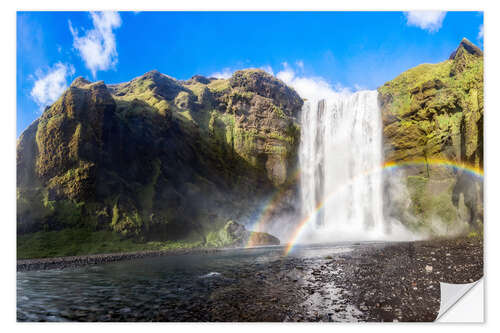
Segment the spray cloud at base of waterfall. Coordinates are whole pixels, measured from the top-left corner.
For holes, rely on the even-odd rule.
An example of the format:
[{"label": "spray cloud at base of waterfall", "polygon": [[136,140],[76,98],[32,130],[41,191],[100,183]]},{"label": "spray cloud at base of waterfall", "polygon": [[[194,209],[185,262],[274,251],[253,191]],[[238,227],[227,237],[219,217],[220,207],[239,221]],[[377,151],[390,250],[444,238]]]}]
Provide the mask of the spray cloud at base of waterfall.
[{"label": "spray cloud at base of waterfall", "polygon": [[[415,202],[412,202],[411,194],[407,185],[411,167],[418,167],[422,165],[421,161],[416,160],[412,162],[406,162],[397,164],[391,163],[386,163],[384,169],[384,206],[385,218],[389,220],[391,225],[395,223],[402,224],[406,226],[420,226],[412,230],[415,240],[434,238],[432,237],[453,237],[465,234],[470,231],[470,211],[465,207],[463,194],[460,193],[456,209],[458,215],[454,218],[444,219],[440,216],[431,210],[426,212],[425,223],[422,223],[423,216],[413,214]],[[425,164],[432,168],[439,168],[463,173],[470,180],[482,182],[483,173],[482,170],[463,164],[451,161],[439,159],[428,159]],[[431,183],[436,182],[440,183],[450,181],[446,179],[428,179],[426,180]],[[437,195],[429,193],[428,197],[432,200],[439,197],[439,192]]]}]

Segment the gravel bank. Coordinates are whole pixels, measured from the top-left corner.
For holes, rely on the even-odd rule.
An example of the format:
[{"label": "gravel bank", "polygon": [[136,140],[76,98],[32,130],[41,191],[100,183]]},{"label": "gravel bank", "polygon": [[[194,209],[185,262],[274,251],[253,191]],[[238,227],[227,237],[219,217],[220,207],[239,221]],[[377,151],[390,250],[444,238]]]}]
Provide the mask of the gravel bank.
[{"label": "gravel bank", "polygon": [[403,321],[407,322],[422,321],[434,321],[438,314],[440,306],[440,282],[459,284],[471,283],[480,279],[483,275],[483,244],[482,239],[459,238],[451,240],[437,240],[395,244],[379,247],[374,246],[355,251],[345,256],[341,256],[328,264],[338,266],[340,273],[334,282],[339,287],[350,291],[349,301],[367,315],[366,321]]},{"label": "gravel bank", "polygon": [[121,253],[100,254],[51,258],[17,260],[17,271],[43,270],[50,269],[59,269],[72,268],[90,265],[98,265],[117,261],[137,259],[169,255],[180,255],[192,253],[201,253],[210,254],[221,250],[223,249],[197,248],[192,249],[175,249],[164,251],[144,251]]}]

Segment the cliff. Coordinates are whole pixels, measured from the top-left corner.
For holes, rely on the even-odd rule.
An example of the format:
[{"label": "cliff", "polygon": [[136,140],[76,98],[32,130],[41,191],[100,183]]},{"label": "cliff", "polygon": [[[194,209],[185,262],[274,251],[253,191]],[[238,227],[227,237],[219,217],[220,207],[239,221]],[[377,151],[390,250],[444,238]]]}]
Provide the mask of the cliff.
[{"label": "cliff", "polygon": [[[437,64],[422,64],[403,73],[378,89],[383,121],[384,154],[386,162],[399,167],[399,184],[391,174],[386,180],[386,217],[397,219],[414,229],[427,229],[434,233],[446,233],[464,223],[469,227],[478,227],[482,225],[483,216],[481,171],[483,166],[483,52],[464,38],[448,60]],[[402,185],[403,192],[407,192],[407,201],[401,195],[401,188],[397,186]],[[445,227],[446,231],[437,229]]]},{"label": "cliff", "polygon": [[200,239],[206,244],[221,242],[218,236],[228,220],[248,222],[263,200],[277,191],[285,191],[291,198],[278,209],[293,211],[292,199],[295,194],[294,171],[296,167],[300,130],[295,120],[303,102],[296,92],[277,79],[262,70],[237,71],[229,80],[196,76],[186,81],[180,81],[153,70],[128,82],[113,85],[77,78],[58,100],[24,131],[17,142],[17,226],[19,234],[82,227],[98,230],[111,230],[124,236],[145,240]]}]

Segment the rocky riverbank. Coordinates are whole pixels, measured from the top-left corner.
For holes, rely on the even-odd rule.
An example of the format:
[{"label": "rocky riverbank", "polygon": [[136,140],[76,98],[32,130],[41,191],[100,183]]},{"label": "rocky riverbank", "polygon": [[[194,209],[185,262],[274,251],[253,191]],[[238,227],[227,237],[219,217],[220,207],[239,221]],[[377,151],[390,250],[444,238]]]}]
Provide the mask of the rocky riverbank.
[{"label": "rocky riverbank", "polygon": [[[438,313],[440,301],[440,282],[457,283],[469,283],[480,279],[483,274],[483,243],[481,238],[460,238],[416,242],[388,243],[363,243],[309,247],[299,247],[286,257],[282,247],[274,247],[244,250],[233,249],[225,251],[200,250],[178,251],[169,254],[193,253],[182,258],[174,256],[155,259],[147,259],[121,264],[100,265],[74,270],[31,272],[18,272],[18,321],[27,321],[257,321],[410,321],[434,321]],[[71,265],[94,260],[120,260],[126,257],[89,256],[84,260],[73,260]],[[77,295],[66,295],[76,289],[81,290]],[[59,265],[53,260],[45,265]],[[150,253],[147,255],[162,255],[166,253]],[[66,262],[61,267],[70,267]]]},{"label": "rocky riverbank", "polygon": [[481,238],[459,238],[461,239],[427,241],[395,244],[381,247],[374,246],[355,251],[346,256],[341,256],[329,264],[339,267],[340,273],[335,281],[339,288],[351,290],[350,302],[356,305],[363,313],[367,314],[367,321],[434,321],[438,314],[440,306],[440,282],[459,284],[471,283],[480,279],[483,275],[483,243]]},{"label": "rocky riverbank", "polygon": [[73,268],[90,265],[98,265],[125,260],[138,259],[168,255],[179,255],[191,253],[199,253],[210,254],[221,250],[223,249],[209,248],[192,248],[190,249],[176,249],[157,251],[141,251],[122,253],[116,253],[89,255],[73,256],[49,258],[17,260],[17,271],[45,270],[50,269],[58,269]]}]

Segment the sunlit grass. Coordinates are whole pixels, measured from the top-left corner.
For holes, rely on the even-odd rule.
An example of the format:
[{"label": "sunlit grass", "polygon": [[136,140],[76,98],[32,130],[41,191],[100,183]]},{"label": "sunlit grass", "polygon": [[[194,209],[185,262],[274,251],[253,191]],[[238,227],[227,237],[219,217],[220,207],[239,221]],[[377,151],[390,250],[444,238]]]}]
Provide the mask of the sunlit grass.
[{"label": "sunlit grass", "polygon": [[167,241],[157,242],[138,242],[128,238],[124,238],[110,231],[92,231],[88,229],[66,229],[59,231],[39,232],[17,236],[17,259],[47,258],[54,257],[83,255],[142,251],[157,250],[167,250],[187,248],[203,247],[202,241],[193,242]]}]

